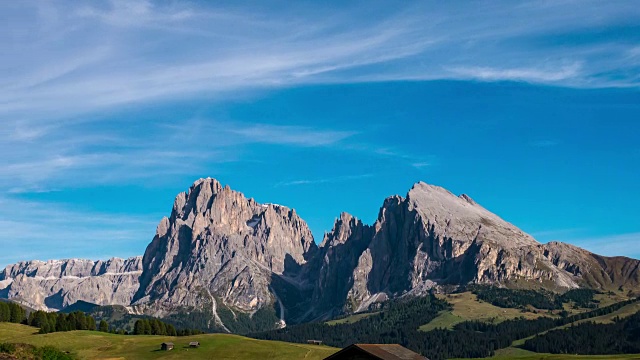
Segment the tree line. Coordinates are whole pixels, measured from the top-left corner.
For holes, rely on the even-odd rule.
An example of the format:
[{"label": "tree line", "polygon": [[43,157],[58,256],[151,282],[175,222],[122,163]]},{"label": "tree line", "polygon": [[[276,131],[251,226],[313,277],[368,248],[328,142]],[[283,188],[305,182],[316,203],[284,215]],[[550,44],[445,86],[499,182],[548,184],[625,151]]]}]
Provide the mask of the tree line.
[{"label": "tree line", "polygon": [[134,330],[129,333],[122,329],[118,329],[109,326],[108,322],[103,319],[98,322],[94,317],[81,311],[75,311],[67,314],[63,313],[48,312],[39,310],[30,312],[28,316],[25,309],[16,303],[10,302],[0,302],[0,322],[7,322],[20,323],[39,328],[39,333],[43,334],[55,332],[81,330],[88,330],[114,333],[124,335],[153,335],[186,336],[202,334],[201,330],[188,328],[184,329],[176,329],[174,325],[152,318],[138,319],[135,323]]},{"label": "tree line", "polygon": [[613,324],[606,324],[591,322],[582,323],[563,329],[553,330],[525,341],[523,348],[531,351],[558,354],[601,355],[622,354],[631,354],[640,353],[640,311],[631,316],[623,319],[616,317]]},{"label": "tree line", "polygon": [[81,330],[96,330],[96,320],[91,316],[87,315],[81,311],[77,311],[66,314],[41,311],[32,311],[26,320],[26,324],[40,329],[39,332],[43,334],[54,332]]},{"label": "tree line", "polygon": [[15,303],[11,302],[6,302],[0,301],[0,322],[22,323],[26,316],[26,312],[24,308]]},{"label": "tree line", "polygon": [[551,310],[563,310],[563,303],[573,303],[575,307],[588,308],[596,308],[599,302],[593,298],[598,292],[591,289],[573,289],[561,294],[556,294],[548,291],[540,290],[499,288],[494,286],[472,285],[467,288],[481,300],[503,308],[524,308],[532,306],[538,309]]},{"label": "tree line", "polygon": [[132,335],[157,335],[180,336],[186,336],[202,334],[204,333],[201,330],[193,329],[181,329],[177,330],[172,324],[166,323],[160,320],[154,318],[152,319],[139,319],[135,322],[134,329]]}]

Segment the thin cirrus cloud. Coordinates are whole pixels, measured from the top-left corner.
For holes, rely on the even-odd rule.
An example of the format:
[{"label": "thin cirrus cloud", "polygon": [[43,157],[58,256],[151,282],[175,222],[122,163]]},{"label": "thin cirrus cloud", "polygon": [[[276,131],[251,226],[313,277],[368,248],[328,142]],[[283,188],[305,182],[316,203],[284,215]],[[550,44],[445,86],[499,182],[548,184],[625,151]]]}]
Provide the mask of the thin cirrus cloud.
[{"label": "thin cirrus cloud", "polygon": [[221,122],[209,120],[188,120],[175,124],[158,123],[144,125],[149,137],[139,137],[136,132],[120,133],[117,125],[113,131],[93,136],[87,133],[85,126],[69,126],[50,129],[46,136],[25,142],[24,136],[0,141],[0,151],[8,155],[0,159],[3,170],[0,174],[0,186],[11,193],[42,192],[53,190],[57,187],[128,182],[174,175],[198,173],[218,164],[241,160],[242,149],[252,144],[271,144],[310,147],[322,147],[333,146],[358,133],[351,131],[337,131],[297,126],[283,126],[234,122]]},{"label": "thin cirrus cloud", "polygon": [[[335,145],[358,134],[347,128],[333,129],[287,125],[230,123],[229,130],[205,132],[211,137],[200,147],[203,132],[181,128],[177,134],[164,131],[155,121],[115,120],[108,116],[97,116],[106,109],[114,112],[192,99],[219,100],[229,96],[245,96],[275,88],[315,84],[413,80],[516,81],[572,87],[637,87],[640,83],[639,36],[632,31],[640,18],[640,8],[633,2],[564,1],[525,3],[506,2],[459,4],[438,2],[399,5],[382,2],[348,5],[338,8],[318,3],[247,3],[239,5],[198,2],[166,2],[113,0],[87,3],[26,1],[0,3],[0,72],[0,118],[2,122],[0,151],[9,155],[1,160],[0,186],[17,179],[23,183],[12,190],[42,189],[41,181],[72,182],[84,179],[99,181],[157,176],[160,171],[198,171],[203,163],[237,160],[242,154],[232,147],[253,142],[305,147]],[[427,167],[427,159],[397,151],[378,150],[371,144],[355,144],[374,156],[394,156],[419,170]],[[104,131],[104,125],[116,121],[122,126]],[[163,170],[156,165],[160,157],[167,162]],[[134,135],[129,129],[134,125],[140,129]]]},{"label": "thin cirrus cloud", "polygon": [[[89,3],[63,2],[50,3],[34,2],[3,3],[3,55],[0,65],[5,73],[0,81],[0,94],[3,100],[0,116],[28,112],[30,117],[63,117],[71,113],[93,111],[102,107],[197,95],[211,97],[221,93],[243,89],[301,85],[306,83],[443,79],[495,81],[510,80],[578,87],[638,86],[640,82],[636,75],[639,65],[637,45],[624,29],[640,19],[640,12],[632,2],[611,3],[562,1],[521,4],[510,2],[457,6],[452,3],[431,2],[400,7],[382,3],[367,4],[367,8],[352,6],[340,10],[319,5],[298,4],[270,10],[259,5],[215,7],[210,3],[162,3],[138,0]],[[570,41],[582,33],[613,26],[621,31],[607,33],[590,42]],[[563,35],[569,40],[561,46],[547,42],[546,38]]]},{"label": "thin cirrus cloud", "polygon": [[106,258],[114,256],[132,256],[141,254],[160,217],[150,216],[117,215],[92,212],[85,209],[70,209],[56,204],[35,202],[13,199],[9,197],[0,197],[0,239],[12,239],[3,243],[3,253],[0,257],[0,265],[28,259],[46,260],[60,258],[65,258],[74,253],[83,253],[92,258]]},{"label": "thin cirrus cloud", "polygon": [[306,147],[320,146],[329,145],[343,140],[356,134],[356,132],[350,131],[344,131],[320,130],[297,126],[250,125],[245,127],[232,129],[231,132],[245,137],[249,140],[263,143],[286,144],[296,145]]},{"label": "thin cirrus cloud", "polygon": [[286,186],[314,185],[321,184],[330,184],[363,179],[373,177],[373,174],[361,174],[359,175],[352,175],[332,177],[325,178],[309,179],[303,179],[287,181],[281,182],[276,184],[275,187]]},{"label": "thin cirrus cloud", "polygon": [[594,238],[578,239],[572,241],[572,243],[585,248],[597,254],[608,256],[617,256],[621,254],[637,258],[640,257],[640,233],[629,233],[625,234],[617,234]]}]

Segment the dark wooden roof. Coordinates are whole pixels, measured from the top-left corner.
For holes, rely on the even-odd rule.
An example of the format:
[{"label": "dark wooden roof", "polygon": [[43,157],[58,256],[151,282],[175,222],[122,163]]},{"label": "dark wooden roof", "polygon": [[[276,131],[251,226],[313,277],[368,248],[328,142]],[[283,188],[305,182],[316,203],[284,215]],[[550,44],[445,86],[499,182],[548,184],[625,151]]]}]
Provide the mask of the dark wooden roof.
[{"label": "dark wooden roof", "polygon": [[379,360],[428,360],[428,359],[398,344],[353,344],[326,358],[325,360],[335,359],[339,359],[342,353],[355,350],[359,350],[366,353]]}]

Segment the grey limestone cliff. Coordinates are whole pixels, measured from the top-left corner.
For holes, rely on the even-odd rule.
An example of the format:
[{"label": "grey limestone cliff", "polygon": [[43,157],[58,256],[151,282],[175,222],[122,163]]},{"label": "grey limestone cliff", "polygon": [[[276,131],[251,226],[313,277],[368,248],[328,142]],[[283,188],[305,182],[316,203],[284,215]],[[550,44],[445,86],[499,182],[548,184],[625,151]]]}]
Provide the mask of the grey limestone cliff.
[{"label": "grey limestone cliff", "polygon": [[213,325],[226,329],[218,314],[218,307],[223,306],[232,312],[236,311],[252,313],[266,306],[272,306],[278,302],[278,294],[271,285],[274,276],[294,282],[293,278],[317,249],[311,233],[305,222],[291,209],[276,204],[260,204],[227,187],[223,187],[216,179],[200,179],[188,191],[177,195],[170,218],[163,218],[158,226],[157,233],[145,252],[140,287],[133,304],[141,311],[161,317],[175,311],[201,311],[205,309],[212,315]]},{"label": "grey limestone cliff", "polygon": [[14,300],[34,309],[49,310],[59,310],[74,304],[79,301],[83,301],[100,305],[129,305],[139,286],[138,280],[142,269],[142,257],[134,257],[127,259],[114,258],[104,261],[97,261],[77,259],[41,261],[27,261],[7,266],[0,274],[0,297]]}]

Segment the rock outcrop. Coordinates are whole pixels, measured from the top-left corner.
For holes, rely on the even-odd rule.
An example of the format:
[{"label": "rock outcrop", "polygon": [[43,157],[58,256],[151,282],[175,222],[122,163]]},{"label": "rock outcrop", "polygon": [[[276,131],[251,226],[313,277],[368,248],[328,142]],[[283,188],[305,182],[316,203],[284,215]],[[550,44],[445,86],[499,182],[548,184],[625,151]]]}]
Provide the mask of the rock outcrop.
[{"label": "rock outcrop", "polygon": [[135,293],[139,287],[138,279],[142,271],[142,257],[133,257],[128,259],[113,258],[105,261],[82,260],[78,259],[41,261],[27,261],[7,266],[0,274],[0,298],[6,298],[11,299],[31,308],[41,310],[59,310],[74,304],[79,301],[87,302],[99,305],[129,305]]},{"label": "rock outcrop", "polygon": [[243,194],[224,187],[215,179],[202,179],[194,183],[188,192],[179,194],[176,198],[170,218],[163,218],[158,226],[156,235],[145,252],[140,287],[133,304],[142,311],[161,317],[176,311],[196,311],[209,310],[213,320],[211,327],[226,329],[218,314],[218,308],[223,306],[231,312],[238,311],[252,314],[262,307],[275,305],[278,301],[277,291],[271,286],[274,276],[292,282],[299,281],[293,279],[318,249],[306,223],[291,209],[275,204],[260,204],[253,200],[245,198]]}]

